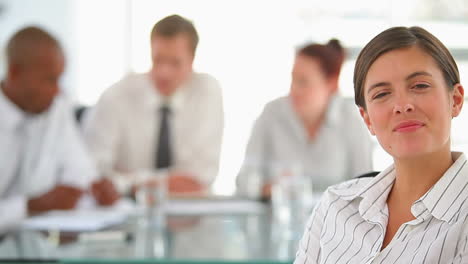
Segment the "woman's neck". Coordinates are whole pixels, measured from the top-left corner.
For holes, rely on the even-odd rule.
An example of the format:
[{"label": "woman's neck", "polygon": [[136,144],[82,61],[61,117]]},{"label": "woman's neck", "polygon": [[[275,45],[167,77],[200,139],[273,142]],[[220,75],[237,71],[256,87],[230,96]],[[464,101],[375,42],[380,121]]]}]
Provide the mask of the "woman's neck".
[{"label": "woman's neck", "polygon": [[437,182],[453,163],[452,155],[451,154],[449,144],[439,151],[422,156],[408,159],[395,159],[396,180],[391,192],[391,194],[401,198],[402,201],[406,201],[411,204],[423,195]]}]

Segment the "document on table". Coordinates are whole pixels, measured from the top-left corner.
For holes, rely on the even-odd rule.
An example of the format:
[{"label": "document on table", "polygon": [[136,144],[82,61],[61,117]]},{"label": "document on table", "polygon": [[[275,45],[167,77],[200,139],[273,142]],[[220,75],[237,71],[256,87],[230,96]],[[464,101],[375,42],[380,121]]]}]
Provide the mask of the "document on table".
[{"label": "document on table", "polygon": [[111,207],[105,208],[84,206],[84,208],[79,208],[75,210],[65,211],[54,211],[29,218],[23,221],[22,226],[23,229],[38,230],[53,231],[76,232],[96,231],[113,225],[121,223],[127,219],[133,209],[133,205],[129,204],[128,201],[123,200]]},{"label": "document on table", "polygon": [[[28,218],[22,222],[22,229],[51,231],[74,232],[88,232],[101,230],[107,227],[124,222],[131,215],[143,213],[143,207],[134,205],[133,201],[123,199],[115,205],[107,208],[98,207],[94,204],[87,201],[81,202],[77,210],[63,211],[52,211],[48,213]],[[164,207],[167,215],[172,216],[211,215],[223,215],[262,214],[267,210],[268,206],[263,203],[256,201],[239,199],[199,198],[177,198],[168,200]]]}]

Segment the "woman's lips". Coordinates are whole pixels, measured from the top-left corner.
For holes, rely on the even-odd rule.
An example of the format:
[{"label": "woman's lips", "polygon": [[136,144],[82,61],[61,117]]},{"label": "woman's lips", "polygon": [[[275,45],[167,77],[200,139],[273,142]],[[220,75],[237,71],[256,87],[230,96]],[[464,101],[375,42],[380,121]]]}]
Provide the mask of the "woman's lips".
[{"label": "woman's lips", "polygon": [[424,126],[424,123],[423,123],[419,121],[415,121],[411,120],[412,121],[404,121],[399,123],[393,130],[393,131],[398,132],[411,132],[415,131]]}]

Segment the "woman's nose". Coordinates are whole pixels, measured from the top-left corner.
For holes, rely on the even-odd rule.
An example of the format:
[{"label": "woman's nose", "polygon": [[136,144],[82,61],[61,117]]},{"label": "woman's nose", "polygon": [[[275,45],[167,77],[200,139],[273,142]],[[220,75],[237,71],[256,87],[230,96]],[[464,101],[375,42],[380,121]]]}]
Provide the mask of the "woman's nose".
[{"label": "woman's nose", "polygon": [[408,113],[414,111],[414,106],[412,102],[405,96],[399,96],[394,106],[394,114]]}]

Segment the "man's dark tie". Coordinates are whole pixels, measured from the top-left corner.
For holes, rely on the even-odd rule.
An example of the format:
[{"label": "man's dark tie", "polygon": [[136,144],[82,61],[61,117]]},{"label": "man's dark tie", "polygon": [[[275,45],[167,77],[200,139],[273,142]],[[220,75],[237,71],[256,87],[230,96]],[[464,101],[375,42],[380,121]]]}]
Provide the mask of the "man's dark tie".
[{"label": "man's dark tie", "polygon": [[168,105],[163,105],[160,109],[160,126],[156,157],[156,169],[169,168],[172,163],[172,155],[170,145],[170,132],[169,121],[170,109]]}]

